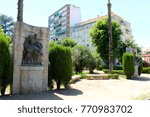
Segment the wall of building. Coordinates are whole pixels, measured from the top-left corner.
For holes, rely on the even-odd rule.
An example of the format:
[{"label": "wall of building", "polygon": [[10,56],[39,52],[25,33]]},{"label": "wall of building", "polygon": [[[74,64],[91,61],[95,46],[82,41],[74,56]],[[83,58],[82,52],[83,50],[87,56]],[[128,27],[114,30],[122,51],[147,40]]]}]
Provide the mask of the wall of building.
[{"label": "wall of building", "polygon": [[[99,19],[103,19],[107,17],[107,15],[105,16],[103,16],[91,19],[80,23],[70,28],[70,37],[71,37],[76,40],[78,44],[84,45],[90,47],[92,50],[94,47],[92,43],[92,40],[89,34],[89,32],[92,27],[96,22]],[[130,27],[130,23],[129,23],[125,20],[117,15],[113,13],[112,16],[112,20],[113,20],[119,23],[121,27],[122,32],[123,34],[121,36],[122,40],[131,39],[132,39],[132,32]]]},{"label": "wall of building", "polygon": [[50,16],[49,17],[48,23],[49,25],[48,24],[49,28],[49,40],[61,40],[63,38],[70,36],[70,26],[76,25],[75,24],[80,22],[81,20],[80,8],[69,4],[68,4],[66,5],[60,9]]},{"label": "wall of building", "polygon": [[74,26],[76,24],[81,22],[81,16],[80,7],[77,7],[73,5],[70,5],[70,27]]}]

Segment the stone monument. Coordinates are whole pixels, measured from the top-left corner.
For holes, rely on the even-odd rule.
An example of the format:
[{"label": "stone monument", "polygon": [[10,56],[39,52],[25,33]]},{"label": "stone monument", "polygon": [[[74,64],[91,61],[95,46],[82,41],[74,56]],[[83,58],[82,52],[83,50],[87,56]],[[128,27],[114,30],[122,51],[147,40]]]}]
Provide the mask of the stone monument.
[{"label": "stone monument", "polygon": [[134,52],[133,50],[134,56],[134,73],[132,77],[135,78],[139,78],[138,72],[139,62],[140,64],[140,59],[137,55],[137,50],[135,50]]},{"label": "stone monument", "polygon": [[12,92],[13,94],[20,93],[35,93],[47,90],[48,78],[48,28],[37,27],[26,24],[22,22],[16,22],[15,25],[15,34],[13,42],[14,58],[14,66],[13,79]]}]

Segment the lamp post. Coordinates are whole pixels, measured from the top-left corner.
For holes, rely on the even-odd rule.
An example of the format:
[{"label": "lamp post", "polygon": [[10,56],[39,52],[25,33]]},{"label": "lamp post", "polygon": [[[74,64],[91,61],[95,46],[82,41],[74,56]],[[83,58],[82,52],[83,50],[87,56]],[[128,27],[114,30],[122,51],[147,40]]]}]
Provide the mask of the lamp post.
[{"label": "lamp post", "polygon": [[112,73],[113,67],[113,45],[112,34],[112,30],[111,17],[111,5],[110,0],[108,0],[108,5],[107,3],[108,9],[108,21],[109,27],[108,27],[109,41],[109,73]]}]

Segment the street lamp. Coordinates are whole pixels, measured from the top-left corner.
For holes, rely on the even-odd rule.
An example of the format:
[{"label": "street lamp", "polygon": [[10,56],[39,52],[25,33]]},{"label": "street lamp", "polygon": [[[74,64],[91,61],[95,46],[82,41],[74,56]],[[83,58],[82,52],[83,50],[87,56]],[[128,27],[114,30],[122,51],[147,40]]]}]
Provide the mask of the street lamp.
[{"label": "street lamp", "polygon": [[108,21],[109,27],[108,27],[109,41],[109,73],[112,73],[113,67],[113,45],[112,34],[112,30],[111,17],[111,5],[110,0],[108,0],[108,5],[107,3],[108,9]]}]

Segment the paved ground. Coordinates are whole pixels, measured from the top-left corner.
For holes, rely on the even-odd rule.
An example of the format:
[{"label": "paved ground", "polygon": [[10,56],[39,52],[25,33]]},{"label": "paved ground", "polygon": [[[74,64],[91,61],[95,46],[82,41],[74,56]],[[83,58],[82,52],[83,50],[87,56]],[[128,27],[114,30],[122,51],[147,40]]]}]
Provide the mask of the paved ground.
[{"label": "paved ground", "polygon": [[143,75],[142,73],[141,78],[139,78],[131,80],[122,79],[118,80],[86,80],[84,79],[79,81],[74,84],[72,84],[70,89],[62,90],[64,89],[60,90],[48,91],[37,94],[23,95],[18,95],[10,96],[0,97],[0,100],[6,99],[11,100],[94,100],[115,100],[134,99],[142,95],[149,94],[150,96],[150,75],[144,74]]}]

